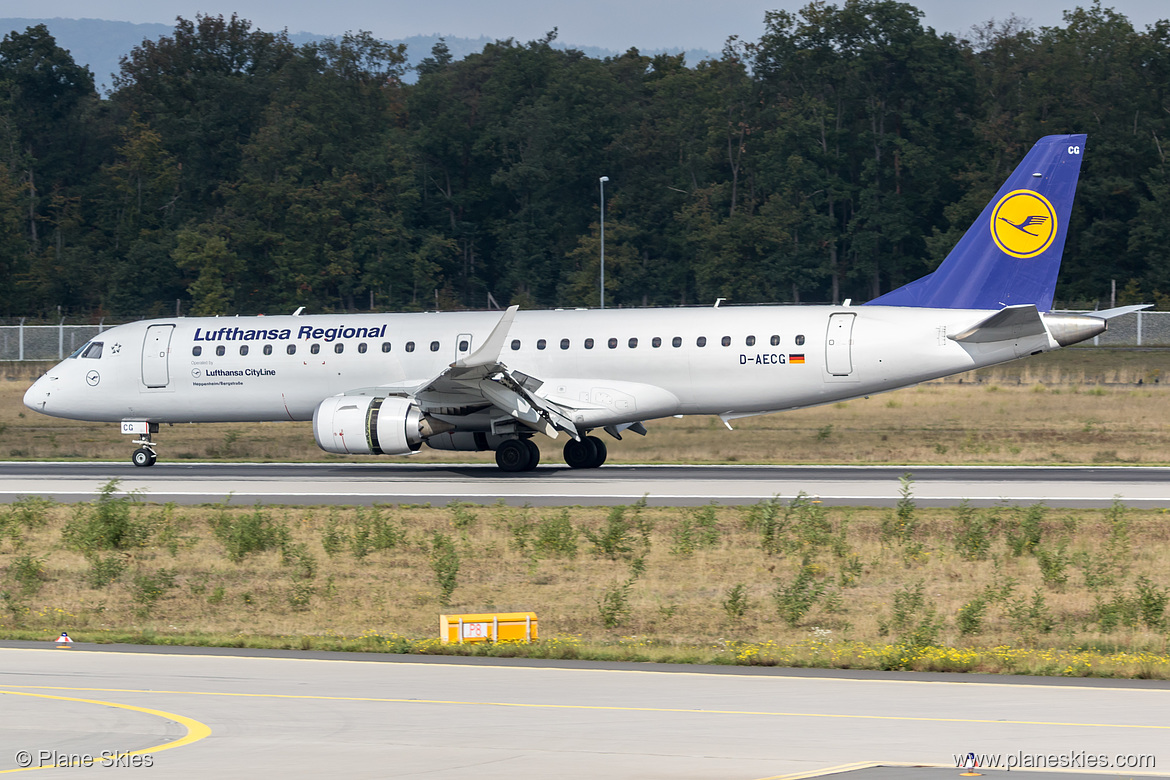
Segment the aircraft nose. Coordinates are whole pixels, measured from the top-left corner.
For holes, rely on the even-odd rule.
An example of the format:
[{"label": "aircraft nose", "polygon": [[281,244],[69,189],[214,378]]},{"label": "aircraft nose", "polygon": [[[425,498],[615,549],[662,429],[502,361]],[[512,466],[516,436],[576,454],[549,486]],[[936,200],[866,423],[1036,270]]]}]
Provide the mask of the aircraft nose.
[{"label": "aircraft nose", "polygon": [[46,380],[43,376],[35,382],[24,394],[23,402],[26,407],[38,412],[43,412],[49,396],[46,384]]}]

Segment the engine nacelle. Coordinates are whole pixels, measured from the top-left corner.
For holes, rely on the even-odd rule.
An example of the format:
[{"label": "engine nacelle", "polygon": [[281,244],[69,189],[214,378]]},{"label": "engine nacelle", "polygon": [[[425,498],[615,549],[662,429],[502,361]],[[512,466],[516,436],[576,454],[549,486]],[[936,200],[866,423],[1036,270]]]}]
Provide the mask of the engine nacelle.
[{"label": "engine nacelle", "polygon": [[406,455],[418,450],[426,436],[431,433],[429,422],[418,407],[408,399],[399,397],[343,396],[328,397],[318,405],[313,416],[313,431],[317,445],[327,452],[343,454],[377,454]]}]

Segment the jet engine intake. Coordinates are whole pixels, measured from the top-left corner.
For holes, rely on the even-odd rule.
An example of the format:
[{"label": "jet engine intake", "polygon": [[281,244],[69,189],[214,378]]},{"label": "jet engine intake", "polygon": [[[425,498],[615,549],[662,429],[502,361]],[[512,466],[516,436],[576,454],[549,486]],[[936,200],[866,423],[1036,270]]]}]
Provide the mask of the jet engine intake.
[{"label": "jet engine intake", "polygon": [[404,455],[417,451],[426,437],[451,429],[448,424],[428,417],[409,399],[397,397],[348,396],[340,395],[327,398],[318,405],[313,416],[313,431],[317,445],[327,452],[343,454],[377,454]]}]

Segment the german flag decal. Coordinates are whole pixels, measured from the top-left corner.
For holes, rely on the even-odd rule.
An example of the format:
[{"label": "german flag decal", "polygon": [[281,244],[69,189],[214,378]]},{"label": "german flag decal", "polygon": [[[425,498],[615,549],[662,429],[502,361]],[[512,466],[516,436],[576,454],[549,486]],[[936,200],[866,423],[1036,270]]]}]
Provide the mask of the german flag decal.
[{"label": "german flag decal", "polygon": [[805,354],[789,354],[789,364],[805,364]]}]

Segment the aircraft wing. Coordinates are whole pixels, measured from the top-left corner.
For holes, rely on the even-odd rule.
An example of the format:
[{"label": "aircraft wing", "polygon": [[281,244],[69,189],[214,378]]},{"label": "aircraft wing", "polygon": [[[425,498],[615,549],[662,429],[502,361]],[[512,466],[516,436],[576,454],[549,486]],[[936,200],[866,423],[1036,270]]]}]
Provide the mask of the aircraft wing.
[{"label": "aircraft wing", "polygon": [[349,391],[346,395],[369,395],[404,396],[414,399],[424,412],[436,414],[455,414],[492,407],[533,429],[555,438],[561,430],[579,441],[580,435],[570,415],[580,406],[571,406],[537,394],[543,381],[507,367],[499,358],[519,306],[508,308],[487,338],[475,352],[454,362],[436,377],[418,384],[365,388]]}]

